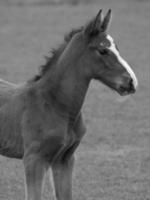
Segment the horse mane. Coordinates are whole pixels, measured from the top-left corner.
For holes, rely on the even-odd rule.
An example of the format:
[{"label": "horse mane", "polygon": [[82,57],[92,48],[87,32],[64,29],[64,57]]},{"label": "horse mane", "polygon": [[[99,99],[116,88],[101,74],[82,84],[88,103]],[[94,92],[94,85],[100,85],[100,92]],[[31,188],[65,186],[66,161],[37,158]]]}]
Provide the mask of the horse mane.
[{"label": "horse mane", "polygon": [[51,55],[49,56],[45,56],[46,61],[45,64],[40,66],[39,69],[39,74],[35,75],[32,79],[31,81],[35,82],[42,78],[53,65],[58,59],[61,54],[64,50],[67,45],[75,34],[82,31],[83,29],[83,27],[80,27],[76,29],[72,29],[69,33],[65,35],[64,40],[64,42],[56,49],[54,48],[50,51]]}]

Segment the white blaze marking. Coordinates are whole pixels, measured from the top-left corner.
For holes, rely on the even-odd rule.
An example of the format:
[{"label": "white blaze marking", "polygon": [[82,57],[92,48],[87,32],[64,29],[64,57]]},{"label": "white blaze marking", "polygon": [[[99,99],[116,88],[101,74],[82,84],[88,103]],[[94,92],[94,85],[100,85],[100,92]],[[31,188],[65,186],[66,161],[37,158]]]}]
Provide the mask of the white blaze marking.
[{"label": "white blaze marking", "polygon": [[136,89],[138,85],[138,82],[135,74],[129,65],[120,55],[120,54],[116,48],[114,42],[113,38],[109,35],[107,35],[107,39],[110,41],[111,45],[108,49],[112,51],[116,56],[118,60],[124,67],[130,75],[132,77],[134,86],[135,88]]}]

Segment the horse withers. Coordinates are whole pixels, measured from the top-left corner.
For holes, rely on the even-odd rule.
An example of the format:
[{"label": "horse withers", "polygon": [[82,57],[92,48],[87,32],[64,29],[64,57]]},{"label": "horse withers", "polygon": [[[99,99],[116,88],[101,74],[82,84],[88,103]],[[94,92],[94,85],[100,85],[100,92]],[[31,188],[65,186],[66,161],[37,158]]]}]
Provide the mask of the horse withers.
[{"label": "horse withers", "polygon": [[46,64],[42,66],[38,75],[24,84],[16,85],[0,79],[0,154],[8,157],[22,159],[24,164],[26,181],[26,200],[41,200],[42,185],[45,172],[51,167],[55,189],[56,200],[72,200],[72,174],[74,162],[74,153],[85,133],[85,127],[83,121],[81,109],[91,80],[96,79],[108,86],[121,95],[127,95],[135,92],[138,84],[136,76],[129,65],[121,56],[112,37],[108,33],[108,27],[111,16],[111,11],[110,9],[104,18],[102,16],[102,10],[100,10],[96,17],[84,26],[73,30],[65,37],[62,45],[56,50],[54,50],[51,57],[47,58]]}]

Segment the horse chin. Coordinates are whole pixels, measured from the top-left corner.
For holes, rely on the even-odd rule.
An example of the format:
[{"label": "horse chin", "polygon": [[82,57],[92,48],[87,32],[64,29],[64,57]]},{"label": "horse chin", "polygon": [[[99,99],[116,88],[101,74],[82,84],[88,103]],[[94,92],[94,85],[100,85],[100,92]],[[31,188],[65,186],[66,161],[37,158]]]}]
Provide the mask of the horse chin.
[{"label": "horse chin", "polygon": [[127,92],[128,91],[122,92],[118,91],[118,92],[120,95],[121,96],[126,96],[131,94]]},{"label": "horse chin", "polygon": [[120,95],[121,96],[125,96],[130,95],[136,92],[134,91],[136,90],[132,90],[130,91],[126,90],[122,91],[123,90],[117,90],[117,91]]},{"label": "horse chin", "polygon": [[107,83],[107,85],[111,90],[116,92],[121,96],[127,96],[132,94],[135,93],[135,90],[127,91],[129,90],[124,90],[120,88],[116,87],[116,85],[108,85]]},{"label": "horse chin", "polygon": [[121,85],[115,84],[112,86],[114,90],[118,93],[119,93],[120,96],[125,96],[133,94],[136,92],[136,89],[132,87]]}]

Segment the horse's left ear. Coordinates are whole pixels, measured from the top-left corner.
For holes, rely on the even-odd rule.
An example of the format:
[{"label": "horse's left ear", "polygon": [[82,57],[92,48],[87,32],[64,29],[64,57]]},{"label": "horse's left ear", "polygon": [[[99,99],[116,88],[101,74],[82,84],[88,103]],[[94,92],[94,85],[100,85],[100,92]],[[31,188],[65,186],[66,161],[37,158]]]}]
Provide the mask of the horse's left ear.
[{"label": "horse's left ear", "polygon": [[94,19],[89,23],[85,26],[84,31],[85,34],[90,37],[97,35],[100,31],[101,27],[102,19],[102,9],[100,9],[100,10]]},{"label": "horse's left ear", "polygon": [[104,19],[101,25],[101,29],[104,33],[106,31],[109,25],[111,18],[111,9],[109,9],[105,17],[104,18]]}]

